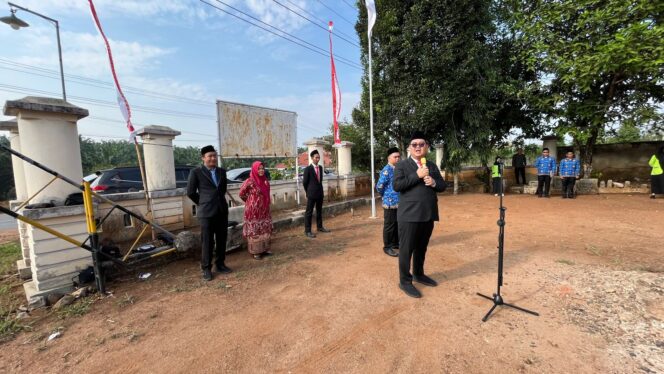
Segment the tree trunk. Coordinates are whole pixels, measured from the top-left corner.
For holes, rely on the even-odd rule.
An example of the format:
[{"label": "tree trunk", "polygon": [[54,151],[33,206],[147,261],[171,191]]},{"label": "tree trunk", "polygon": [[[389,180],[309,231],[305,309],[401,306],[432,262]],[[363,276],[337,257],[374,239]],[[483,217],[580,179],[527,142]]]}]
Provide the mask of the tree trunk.
[{"label": "tree trunk", "polygon": [[459,185],[459,177],[458,172],[456,173],[454,173],[454,184],[453,193],[454,195],[458,195]]}]

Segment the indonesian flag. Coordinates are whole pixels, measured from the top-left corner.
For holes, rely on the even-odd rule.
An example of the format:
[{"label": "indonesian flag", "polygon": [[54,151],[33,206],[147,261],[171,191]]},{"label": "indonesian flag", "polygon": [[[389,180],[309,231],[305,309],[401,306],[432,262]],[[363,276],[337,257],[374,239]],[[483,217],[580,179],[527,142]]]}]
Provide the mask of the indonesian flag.
[{"label": "indonesian flag", "polygon": [[115,69],[110,45],[104,33],[96,12],[94,5],[92,0],[88,0],[92,16],[96,26],[105,43],[111,70],[114,82],[117,92],[117,100],[122,115],[127,125],[127,128],[130,133],[130,141],[134,141],[135,137],[135,130],[131,122],[131,110],[129,104],[124,95],[118,80]]},{"label": "indonesian flag", "polygon": [[371,32],[376,20],[377,14],[374,0],[365,0],[365,4],[367,9],[368,27],[368,36],[371,37]]},{"label": "indonesian flag", "polygon": [[340,136],[340,132],[338,124],[338,120],[341,110],[341,93],[339,87],[335,66],[333,55],[332,42],[332,38],[333,22],[329,20],[329,35],[330,47],[331,69],[332,94],[333,114],[334,136],[334,144],[341,144]]}]

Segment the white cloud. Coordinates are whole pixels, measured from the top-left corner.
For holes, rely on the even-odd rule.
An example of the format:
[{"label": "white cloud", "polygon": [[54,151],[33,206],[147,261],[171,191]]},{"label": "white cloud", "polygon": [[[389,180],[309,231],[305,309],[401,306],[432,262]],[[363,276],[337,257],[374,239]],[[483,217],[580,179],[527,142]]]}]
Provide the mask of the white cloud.
[{"label": "white cloud", "polygon": [[[207,9],[203,8],[199,2],[184,0],[94,0],[94,5],[99,17],[120,15],[140,17],[148,21],[154,20],[150,17],[171,16],[175,16],[182,19],[193,20],[200,20],[209,18],[210,13]],[[62,15],[67,16],[74,12],[84,12],[88,15],[90,11],[88,1],[84,0],[22,0],[20,5],[31,10],[53,17]],[[16,15],[20,16],[20,9]]]}]

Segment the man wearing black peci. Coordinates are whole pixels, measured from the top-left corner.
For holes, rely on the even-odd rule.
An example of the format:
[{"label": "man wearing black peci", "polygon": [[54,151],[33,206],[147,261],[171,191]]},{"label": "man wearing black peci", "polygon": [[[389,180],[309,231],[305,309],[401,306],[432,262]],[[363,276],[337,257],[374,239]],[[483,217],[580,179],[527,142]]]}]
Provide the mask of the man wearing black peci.
[{"label": "man wearing black peci", "polygon": [[190,172],[187,189],[187,195],[197,206],[196,215],[201,227],[201,237],[202,249],[201,266],[203,273],[203,279],[207,281],[212,280],[211,268],[213,251],[216,242],[216,258],[215,262],[217,273],[230,273],[231,269],[225,266],[225,258],[228,223],[228,207],[225,197],[227,189],[227,182],[226,171],[222,168],[217,167],[217,153],[212,145],[208,145],[201,149],[202,166],[194,169]]},{"label": "man wearing black peci", "polygon": [[305,215],[305,235],[310,238],[315,238],[315,234],[313,234],[311,230],[313,211],[314,207],[316,208],[317,224],[317,231],[326,233],[331,231],[323,227],[322,206],[324,198],[323,181],[323,170],[319,163],[320,159],[320,155],[317,150],[313,150],[310,154],[312,164],[305,168],[303,175],[303,186],[306,192],[307,204]]},{"label": "man wearing black peci", "polygon": [[[416,131],[411,137],[409,145],[410,157],[399,162],[395,167],[394,182],[394,190],[400,193],[399,207],[397,211],[397,218],[399,233],[399,258],[400,288],[409,296],[417,298],[421,297],[421,293],[413,286],[412,281],[433,287],[437,286],[437,282],[424,274],[424,264],[427,248],[434,226],[434,222],[439,220],[437,201],[437,193],[445,191],[446,185],[436,164],[425,159],[429,146],[425,136],[422,132]],[[410,273],[412,259],[413,274]]]}]

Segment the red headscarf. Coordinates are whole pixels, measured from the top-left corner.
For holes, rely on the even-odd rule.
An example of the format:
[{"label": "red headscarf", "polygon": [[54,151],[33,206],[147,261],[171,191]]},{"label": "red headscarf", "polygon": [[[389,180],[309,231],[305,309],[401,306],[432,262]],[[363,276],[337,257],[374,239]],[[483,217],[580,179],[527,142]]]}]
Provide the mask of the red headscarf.
[{"label": "red headscarf", "polygon": [[260,166],[264,166],[261,161],[255,161],[252,165],[250,177],[255,183],[261,191],[264,197],[269,204],[270,200],[270,185],[268,180],[264,172],[264,176],[259,176],[258,170]]}]

